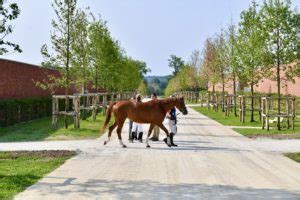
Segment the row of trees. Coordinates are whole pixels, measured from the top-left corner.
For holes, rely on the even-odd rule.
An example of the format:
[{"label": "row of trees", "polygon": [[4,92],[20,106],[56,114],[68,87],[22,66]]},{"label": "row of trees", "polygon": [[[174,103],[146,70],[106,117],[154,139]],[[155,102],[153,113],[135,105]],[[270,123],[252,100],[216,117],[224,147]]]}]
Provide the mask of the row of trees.
[{"label": "row of trees", "polygon": [[49,77],[50,81],[48,80],[42,83],[37,83],[42,87],[49,88],[62,87],[66,88],[66,94],[69,94],[70,86],[74,85],[81,89],[83,93],[86,89],[87,85],[91,86],[96,89],[104,89],[110,91],[132,91],[137,89],[141,83],[140,88],[143,88],[143,77],[149,70],[144,62],[132,59],[126,55],[119,42],[112,37],[108,29],[106,22],[100,18],[96,18],[88,9],[83,9],[77,8],[77,4],[76,0],[54,0],[52,5],[56,15],[56,19],[52,20],[51,43],[51,52],[46,45],[42,45],[41,52],[45,60],[42,64],[43,66],[58,69],[61,75],[59,78],[53,76]]},{"label": "row of trees", "polygon": [[169,67],[173,69],[173,74],[165,90],[165,95],[168,96],[179,90],[190,90],[197,91],[200,89],[204,88],[202,78],[199,76],[202,63],[202,60],[200,51],[196,50],[192,52],[192,53],[189,60],[185,63],[182,58],[174,55],[171,55],[168,61],[169,61]]},{"label": "row of trees", "polygon": [[[277,82],[277,96],[281,97],[282,80],[294,81],[294,77],[300,77],[299,55],[300,43],[299,37],[300,21],[300,17],[299,13],[291,8],[291,2],[288,0],[265,0],[260,6],[253,0],[251,4],[245,11],[241,12],[239,25],[232,24],[206,40],[202,53],[201,62],[201,67],[194,76],[199,79],[200,87],[207,87],[210,85],[214,92],[216,83],[222,83],[222,94],[224,95],[225,85],[228,81],[232,82],[234,94],[236,96],[236,86],[237,81],[250,86],[251,93],[252,97],[254,93],[254,86],[264,77],[272,79]],[[173,87],[179,89],[187,89],[181,85],[174,87],[174,85],[180,83],[179,79],[180,71],[170,82],[168,87]],[[278,113],[280,113],[280,99],[278,99]],[[191,76],[183,72],[183,76],[187,75],[191,80]],[[194,82],[194,86],[189,89],[195,88],[197,82]],[[251,115],[251,121],[253,121],[253,112]],[[281,126],[278,122],[278,130]],[[186,70],[182,67],[182,71]]]}]

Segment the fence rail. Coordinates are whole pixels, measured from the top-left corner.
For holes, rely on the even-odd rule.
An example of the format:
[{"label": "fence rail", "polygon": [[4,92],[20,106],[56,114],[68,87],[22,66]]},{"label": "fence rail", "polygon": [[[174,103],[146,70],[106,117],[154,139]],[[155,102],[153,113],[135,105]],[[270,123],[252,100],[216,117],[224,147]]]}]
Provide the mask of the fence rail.
[{"label": "fence rail", "polygon": [[[112,102],[116,101],[127,100],[131,98],[135,93],[133,92],[124,92],[122,93],[89,93],[85,94],[63,95],[52,95],[52,127],[57,129],[58,125],[58,120],[59,116],[64,116],[65,120],[64,119],[64,124],[65,128],[68,128],[68,122],[67,117],[69,116],[73,118],[74,128],[80,128],[80,117],[82,112],[83,119],[85,119],[87,110],[92,112],[93,120],[96,120],[96,115],[101,108],[103,114],[105,113],[108,102]],[[66,106],[62,109],[60,105],[61,103]]]},{"label": "fence rail", "polygon": [[[230,112],[234,109],[235,116],[239,116],[241,122],[245,122],[246,111],[258,112],[260,119],[262,123],[262,129],[267,128],[269,131],[269,123],[284,123],[285,118],[287,129],[291,128],[294,130],[295,122],[300,116],[300,98],[298,97],[284,96],[280,97],[257,95],[238,95],[215,93],[204,91],[180,91],[175,93],[175,94],[184,96],[187,102],[194,103],[200,103],[201,107],[205,106],[209,109],[212,107],[214,111],[219,112],[219,106],[222,106],[222,111],[225,112],[225,116],[228,117]],[[278,106],[281,106],[281,111],[282,112],[278,113]],[[236,114],[237,108],[239,112],[239,115]],[[280,105],[277,103],[280,102]]]}]

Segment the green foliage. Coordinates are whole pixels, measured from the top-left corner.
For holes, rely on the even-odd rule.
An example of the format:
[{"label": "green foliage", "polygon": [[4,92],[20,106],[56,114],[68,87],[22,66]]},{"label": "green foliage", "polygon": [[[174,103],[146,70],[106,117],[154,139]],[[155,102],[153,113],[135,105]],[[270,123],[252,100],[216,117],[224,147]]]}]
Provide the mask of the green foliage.
[{"label": "green foliage", "polygon": [[[112,38],[105,21],[100,18],[96,19],[92,13],[87,14],[88,9],[84,10],[76,8],[76,0],[54,0],[53,7],[57,16],[57,20],[52,22],[52,25],[54,30],[51,35],[52,47],[54,53],[50,54],[46,45],[42,46],[41,52],[45,59],[42,65],[48,67],[55,68],[60,70],[60,77],[49,76],[48,79],[41,83],[36,84],[44,89],[49,89],[54,90],[57,86],[62,86],[66,88],[66,94],[71,84],[77,86],[77,90],[84,92],[87,85],[91,86],[97,90],[102,89],[115,92],[120,91],[133,91],[137,89],[144,75],[150,71],[145,62],[139,61],[126,56],[125,51],[122,49],[118,40]],[[91,21],[89,18],[91,15]]]},{"label": "green foliage", "polygon": [[[287,80],[291,81],[296,76],[300,77],[300,75],[296,72],[299,71],[299,61],[296,67],[292,67],[286,64],[288,64],[295,61],[300,58],[300,40],[299,35],[300,15],[291,9],[291,1],[287,0],[265,0],[261,9],[260,13],[262,20],[262,32],[264,35],[264,47],[265,51],[263,56],[264,60],[264,65],[268,65],[277,66],[277,72],[275,76],[270,77],[277,80],[279,96],[280,96],[280,82],[283,80]],[[280,77],[281,71],[282,71],[285,77]]]},{"label": "green foliage", "polygon": [[5,37],[9,35],[13,32],[13,25],[9,22],[15,20],[19,15],[20,14],[20,10],[17,4],[15,3],[7,4],[5,0],[0,0],[0,26],[0,55],[3,55],[10,52],[11,51],[22,52],[19,45],[9,41],[5,40]]},{"label": "green foliage", "polygon": [[209,83],[213,86],[213,91],[214,89],[214,85],[218,83],[220,80],[221,75],[220,74],[218,69],[218,65],[216,64],[218,61],[218,57],[217,59],[218,54],[216,44],[213,38],[208,38],[205,42],[204,48],[203,51],[203,62],[202,66],[200,70],[200,75],[202,82],[203,86],[204,84],[207,88]]},{"label": "green foliage", "polygon": [[176,55],[171,55],[169,59],[168,60],[169,64],[168,64],[170,68],[173,68],[173,75],[176,75],[182,68],[183,66],[184,68],[184,62],[181,57],[177,57]]},{"label": "green foliage", "polygon": [[165,91],[165,95],[168,96],[174,93],[175,92],[182,90],[189,90],[198,91],[200,88],[201,90],[199,76],[197,75],[199,70],[199,69],[196,68],[191,66],[184,66],[175,76],[171,78],[167,86]]},{"label": "green foliage", "polygon": [[158,95],[163,95],[166,88],[169,80],[172,77],[170,76],[146,76],[145,78],[147,82],[147,85],[149,94],[156,93]]},{"label": "green foliage", "polygon": [[[70,68],[71,57],[72,55],[71,50],[71,46],[75,41],[75,32],[76,18],[77,18],[76,14],[77,10],[76,6],[77,0],[54,0],[52,6],[55,12],[56,16],[56,20],[52,20],[52,24],[53,30],[51,33],[51,38],[52,48],[55,52],[52,54],[50,54],[46,45],[43,45],[41,49],[41,53],[46,61],[42,64],[46,66],[52,64],[60,67],[56,68],[60,71],[61,76],[57,78],[55,77],[51,77],[52,79],[56,79],[55,83],[57,87],[64,87],[66,90],[66,94],[69,94],[69,89],[72,82],[71,78],[72,76]],[[48,84],[44,84],[45,86]]]},{"label": "green foliage", "polygon": [[262,26],[261,17],[258,11],[258,4],[253,0],[251,6],[246,10],[241,13],[241,20],[239,24],[238,35],[238,45],[237,47],[240,64],[242,68],[242,72],[248,83],[252,85],[256,84],[263,76],[268,69],[262,66],[263,46],[263,41]]},{"label": "green foliage", "polygon": [[14,195],[24,190],[29,186],[34,184],[45,175],[49,173],[64,163],[68,159],[75,155],[75,152],[69,152],[65,151],[61,152],[55,151],[45,151],[41,152],[0,152],[0,199],[12,199]]},{"label": "green foliage", "polygon": [[107,23],[100,19],[93,22],[89,29],[89,38],[91,45],[91,49],[93,85],[97,88],[102,88],[111,91],[132,91],[137,89],[142,79],[143,75],[149,71],[149,70],[144,62],[133,59],[124,55],[124,52],[120,46],[118,41],[114,40],[111,36],[106,24]]},{"label": "green foliage", "polygon": [[88,27],[90,22],[89,21],[86,12],[82,10],[78,9],[77,13],[76,14],[76,20],[74,26],[74,31],[71,33],[74,38],[74,42],[71,44],[71,48],[73,53],[72,56],[71,61],[72,69],[71,67],[72,75],[73,80],[74,78],[74,83],[77,87],[81,87],[83,93],[85,92],[86,86],[90,81],[91,79],[91,69],[90,64],[91,62],[90,49],[93,45],[89,43],[88,36]]},{"label": "green foliage", "polygon": [[144,80],[143,79],[140,83],[138,89],[137,87],[137,91],[138,93],[144,95],[142,96],[146,96],[149,92],[148,93],[148,88],[146,84],[146,81]]},{"label": "green foliage", "polygon": [[52,103],[51,98],[47,97],[41,97],[39,98],[28,98],[24,99],[8,100],[1,100],[0,103],[0,127],[5,126],[12,125],[16,123],[23,122],[43,117],[48,116],[52,114]]}]

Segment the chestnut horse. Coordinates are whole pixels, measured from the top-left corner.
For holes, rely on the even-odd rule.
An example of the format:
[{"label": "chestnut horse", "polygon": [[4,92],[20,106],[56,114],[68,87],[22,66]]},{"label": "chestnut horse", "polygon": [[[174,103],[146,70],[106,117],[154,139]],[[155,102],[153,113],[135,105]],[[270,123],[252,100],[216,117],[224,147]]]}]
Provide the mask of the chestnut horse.
[{"label": "chestnut horse", "polygon": [[140,123],[149,123],[150,125],[146,141],[148,149],[150,146],[148,142],[152,131],[155,125],[159,127],[166,133],[167,137],[167,145],[171,147],[169,133],[165,126],[162,124],[165,117],[167,113],[171,108],[175,107],[179,110],[185,115],[188,113],[185,105],[183,97],[174,97],[170,98],[158,100],[157,99],[145,102],[138,103],[133,100],[129,100],[110,103],[106,113],[106,119],[104,124],[102,128],[102,132],[104,131],[111,118],[112,111],[115,117],[115,123],[109,127],[108,140],[104,142],[104,146],[110,141],[111,135],[113,130],[117,127],[117,132],[119,141],[122,148],[127,146],[123,144],[121,134],[122,128],[126,118],[128,118],[135,122]]}]

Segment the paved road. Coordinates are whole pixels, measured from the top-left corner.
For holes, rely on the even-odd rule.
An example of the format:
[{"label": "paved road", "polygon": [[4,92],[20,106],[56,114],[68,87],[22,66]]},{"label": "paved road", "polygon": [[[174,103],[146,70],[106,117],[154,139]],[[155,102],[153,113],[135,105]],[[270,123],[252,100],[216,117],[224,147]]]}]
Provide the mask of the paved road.
[{"label": "paved road", "polygon": [[[137,143],[129,144],[127,149],[120,148],[116,137],[107,146],[103,146],[104,136],[97,140],[83,141],[72,141],[64,143],[58,142],[34,143],[22,145],[18,142],[13,149],[12,144],[0,144],[2,150],[31,149],[27,146],[40,148],[63,149],[80,149],[81,153],[67,162],[21,194],[17,195],[16,199],[28,200],[33,199],[39,200],[54,199],[137,199],[249,199],[300,199],[300,165],[278,153],[282,151],[300,151],[299,141],[283,141],[280,146],[278,141],[254,141],[241,136],[230,129],[221,125],[194,111],[189,108],[189,115],[185,116],[180,115],[178,131],[176,138],[179,148],[169,148],[161,142],[152,143],[152,149],[146,149],[144,144]],[[122,136],[127,139],[127,126]]]}]

